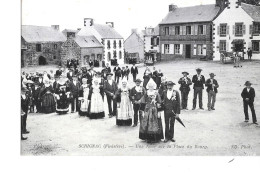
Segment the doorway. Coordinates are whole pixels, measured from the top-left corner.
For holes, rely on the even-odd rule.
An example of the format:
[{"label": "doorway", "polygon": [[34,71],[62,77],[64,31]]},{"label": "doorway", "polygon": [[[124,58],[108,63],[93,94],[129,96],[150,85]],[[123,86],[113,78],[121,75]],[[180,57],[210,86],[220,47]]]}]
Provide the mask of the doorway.
[{"label": "doorway", "polygon": [[241,53],[242,57],[243,60],[244,58],[244,45],[241,43],[238,43],[234,44],[234,51],[237,52]]},{"label": "doorway", "polygon": [[185,58],[191,58],[191,46],[192,45],[189,44],[185,45]]},{"label": "doorway", "polygon": [[39,59],[39,65],[46,65],[47,64],[46,60],[47,59],[42,56],[40,56]]}]

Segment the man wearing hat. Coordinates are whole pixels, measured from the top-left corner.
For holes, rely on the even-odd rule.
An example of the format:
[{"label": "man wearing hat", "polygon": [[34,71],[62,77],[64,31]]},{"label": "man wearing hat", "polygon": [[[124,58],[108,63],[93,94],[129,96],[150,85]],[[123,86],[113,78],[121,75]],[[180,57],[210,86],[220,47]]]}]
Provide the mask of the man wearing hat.
[{"label": "man wearing hat", "polygon": [[71,112],[72,114],[75,110],[75,101],[76,103],[76,112],[78,112],[79,108],[78,101],[78,97],[81,84],[78,81],[78,79],[76,75],[74,75],[72,76],[72,80],[69,84],[69,88],[71,95]]},{"label": "man wearing hat", "polygon": [[215,75],[214,73],[210,73],[209,76],[210,74],[210,78],[206,81],[205,86],[207,86],[206,92],[207,90],[208,94],[208,109],[209,111],[214,110],[215,110],[215,107],[216,95],[218,91],[217,87],[218,88],[219,87],[218,83],[216,79],[214,79]]},{"label": "man wearing hat", "polygon": [[180,96],[178,92],[179,91],[173,90],[173,86],[176,84],[171,81],[168,81],[167,84],[167,90],[164,91],[162,97],[162,99],[164,107],[165,126],[165,143],[169,141],[175,142],[174,135],[174,130],[175,118],[179,117],[180,111]]},{"label": "man wearing hat", "polygon": [[21,89],[21,112],[24,113],[20,115],[22,115],[21,122],[21,133],[22,131],[21,138],[23,140],[25,140],[22,135],[23,134],[28,134],[29,132],[29,130],[28,132],[26,128],[27,122],[27,118],[29,103],[29,98],[26,93],[29,91],[27,88],[23,87]]},{"label": "man wearing hat", "polygon": [[34,85],[34,92],[33,96],[35,105],[36,107],[36,111],[37,109],[36,113],[40,113],[41,111],[41,101],[39,97],[41,89],[41,85],[40,87],[39,83],[36,82]]},{"label": "man wearing hat", "polygon": [[58,70],[56,70],[56,76],[61,76],[62,74],[62,68],[61,70],[62,67],[60,65]]},{"label": "man wearing hat", "polygon": [[139,116],[139,121],[142,115],[142,112],[140,111],[141,107],[141,102],[146,92],[145,88],[141,86],[140,85],[142,81],[140,79],[136,79],[138,80],[135,80],[136,86],[131,89],[130,92],[130,100],[131,100],[133,104],[134,114],[134,122],[133,127],[136,127],[138,123],[138,114]]},{"label": "man wearing hat", "polygon": [[133,77],[133,81],[135,82],[136,81],[136,77],[138,73],[138,69],[135,65],[134,63],[133,66],[131,68],[131,73]]},{"label": "man wearing hat", "polygon": [[201,74],[202,69],[198,68],[196,69],[197,73],[197,74],[193,76],[192,81],[194,83],[193,90],[194,88],[194,93],[193,106],[192,110],[195,110],[197,101],[197,96],[199,96],[199,105],[200,109],[204,110],[203,106],[202,97],[205,81],[205,77],[202,75]]},{"label": "man wearing hat", "polygon": [[67,77],[71,82],[72,80],[72,76],[73,78],[74,73],[72,69],[69,69],[69,72],[67,73]]},{"label": "man wearing hat", "polygon": [[116,66],[113,71],[114,71],[115,79],[116,82],[119,83],[119,79],[121,76],[121,67],[120,69],[119,64],[116,64]]},{"label": "man wearing hat", "polygon": [[[113,80],[112,79],[113,74],[112,73],[108,73],[107,76],[107,80],[104,81],[104,92],[106,93],[108,106],[109,114],[109,118],[114,117],[112,116],[116,116],[117,104],[115,96],[115,94],[118,89],[117,83]],[[111,104],[113,100],[113,111],[112,109]]]},{"label": "man wearing hat", "polygon": [[243,99],[244,110],[245,118],[245,122],[248,122],[249,121],[248,110],[248,106],[250,107],[252,114],[253,123],[255,124],[259,124],[257,122],[256,115],[254,107],[254,104],[255,92],[254,88],[251,87],[252,84],[248,81],[246,81],[245,84],[246,87],[243,90],[241,94],[241,95]]},{"label": "man wearing hat", "polygon": [[182,72],[183,76],[183,77],[179,79],[178,83],[180,84],[181,98],[181,103],[182,109],[184,109],[188,110],[187,107],[188,97],[190,89],[190,85],[192,84],[191,79],[188,77],[189,73],[187,72]]}]

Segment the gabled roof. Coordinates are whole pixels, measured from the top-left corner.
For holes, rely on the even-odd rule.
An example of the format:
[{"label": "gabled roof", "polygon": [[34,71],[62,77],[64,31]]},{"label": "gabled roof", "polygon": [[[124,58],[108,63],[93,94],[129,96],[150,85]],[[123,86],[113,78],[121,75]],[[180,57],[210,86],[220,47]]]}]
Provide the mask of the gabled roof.
[{"label": "gabled roof", "polygon": [[94,24],[93,26],[96,31],[100,34],[102,38],[109,39],[123,39],[123,37],[112,27],[108,25]]},{"label": "gabled roof", "polygon": [[78,30],[69,29],[65,29],[61,32],[63,33],[72,32],[76,33],[80,31]]},{"label": "gabled roof", "polygon": [[135,37],[139,39],[138,42],[139,40],[143,43],[144,43],[143,38],[142,40],[141,34],[135,32],[131,32],[133,33],[124,41],[124,43],[128,41],[127,40],[133,36],[137,36]]},{"label": "gabled roof", "polygon": [[257,6],[249,4],[241,3],[241,6],[244,11],[250,16],[252,17],[255,22],[260,22],[260,6]]},{"label": "gabled roof", "polygon": [[166,24],[181,23],[185,23],[204,22],[208,22],[214,20],[217,16],[220,10],[220,7],[219,7],[214,4],[209,4],[211,5],[202,5],[186,7],[177,8],[167,14],[167,15],[160,24]]},{"label": "gabled roof", "polygon": [[26,25],[22,25],[22,29],[21,34],[23,38],[24,38],[26,42],[64,42],[66,41],[66,37],[59,31],[54,29],[55,28],[44,26],[38,26]]},{"label": "gabled roof", "polygon": [[103,45],[93,36],[76,36],[75,39],[74,39],[77,44],[82,48],[99,47],[103,47]]}]

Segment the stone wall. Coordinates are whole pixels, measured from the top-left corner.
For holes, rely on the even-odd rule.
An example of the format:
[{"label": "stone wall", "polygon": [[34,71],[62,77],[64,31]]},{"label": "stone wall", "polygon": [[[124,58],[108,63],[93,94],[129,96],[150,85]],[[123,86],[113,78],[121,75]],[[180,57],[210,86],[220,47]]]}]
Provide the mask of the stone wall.
[{"label": "stone wall", "polygon": [[78,45],[73,39],[69,38],[68,37],[67,41],[66,41],[62,44],[61,51],[61,58],[62,66],[66,66],[67,64],[67,60],[70,59],[76,59],[80,62],[78,63],[81,64],[81,49]]}]

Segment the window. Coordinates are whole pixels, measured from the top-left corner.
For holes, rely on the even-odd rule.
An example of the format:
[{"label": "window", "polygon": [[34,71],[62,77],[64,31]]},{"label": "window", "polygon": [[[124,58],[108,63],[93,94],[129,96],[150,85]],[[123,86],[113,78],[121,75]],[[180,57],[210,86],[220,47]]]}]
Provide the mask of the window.
[{"label": "window", "polygon": [[243,34],[243,24],[241,23],[237,24],[235,24],[235,36],[242,36]]},{"label": "window", "polygon": [[119,51],[119,59],[123,58],[122,57],[122,53],[123,52]]},{"label": "window", "polygon": [[260,23],[255,23],[253,26],[253,34],[260,34]]},{"label": "window", "polygon": [[36,44],[36,50],[37,52],[41,52],[41,44]]},{"label": "window", "polygon": [[176,54],[180,54],[180,44],[175,44],[174,47],[174,53]]},{"label": "window", "polygon": [[107,43],[107,49],[110,49],[110,40],[108,40]]},{"label": "window", "polygon": [[111,53],[109,51],[107,54],[107,60],[110,61],[111,59]]},{"label": "window", "polygon": [[219,51],[226,51],[226,41],[220,41],[219,47]]},{"label": "window", "polygon": [[91,54],[91,60],[94,61],[95,59],[95,54]]},{"label": "window", "polygon": [[203,35],[204,33],[203,29],[203,25],[198,25],[198,33],[199,35]]},{"label": "window", "polygon": [[220,36],[226,36],[227,30],[227,24],[220,24]]},{"label": "window", "polygon": [[252,51],[253,51],[259,52],[260,50],[260,46],[259,48],[260,43],[259,45],[260,41],[254,41],[256,42],[252,42]]},{"label": "window", "polygon": [[169,44],[165,44],[164,47],[164,52],[165,54],[169,54]]},{"label": "window", "polygon": [[180,35],[180,26],[175,26],[175,35]]},{"label": "window", "polygon": [[169,27],[165,27],[165,35],[169,35]]},{"label": "window", "polygon": [[151,45],[154,45],[154,39],[155,38],[151,37]]},{"label": "window", "polygon": [[122,46],[121,39],[119,42],[119,48],[123,47]]},{"label": "window", "polygon": [[54,49],[57,49],[57,44],[54,44]]},{"label": "window", "polygon": [[197,45],[197,49],[198,55],[203,55],[203,45]]},{"label": "window", "polygon": [[159,45],[159,37],[156,38],[157,44],[155,45]]},{"label": "window", "polygon": [[186,26],[186,35],[191,35],[191,26]]},{"label": "window", "polygon": [[113,48],[116,49],[116,40],[114,40],[113,44]]},{"label": "window", "polygon": [[115,51],[113,51],[113,58],[116,59],[117,57],[117,52]]}]

